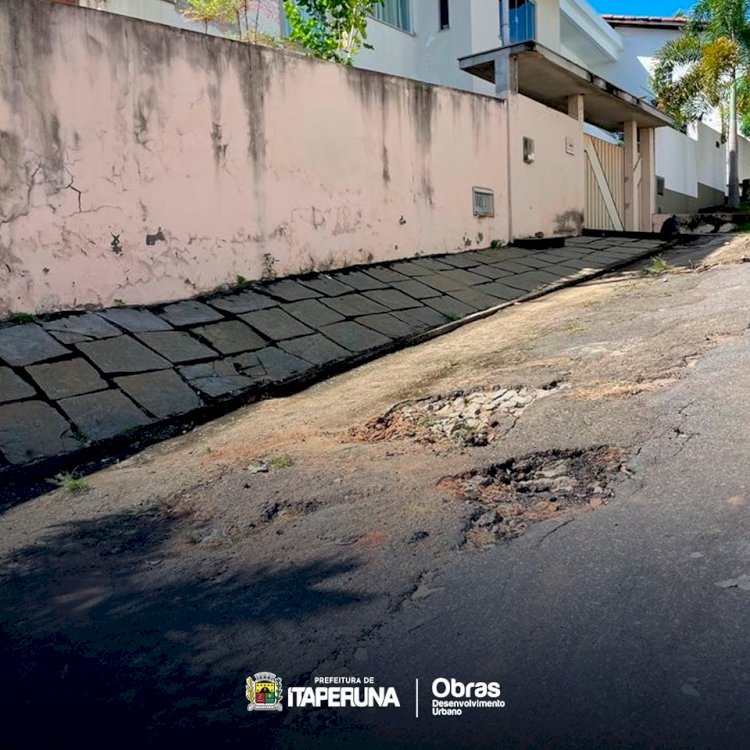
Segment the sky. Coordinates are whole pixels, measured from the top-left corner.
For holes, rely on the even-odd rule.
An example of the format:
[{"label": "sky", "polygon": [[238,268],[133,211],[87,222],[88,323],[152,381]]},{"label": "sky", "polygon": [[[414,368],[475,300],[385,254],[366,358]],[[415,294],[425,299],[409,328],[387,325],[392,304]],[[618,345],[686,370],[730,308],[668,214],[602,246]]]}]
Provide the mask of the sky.
[{"label": "sky", "polygon": [[600,14],[636,15],[659,16],[669,16],[674,15],[676,11],[688,9],[693,5],[692,0],[589,0]]}]

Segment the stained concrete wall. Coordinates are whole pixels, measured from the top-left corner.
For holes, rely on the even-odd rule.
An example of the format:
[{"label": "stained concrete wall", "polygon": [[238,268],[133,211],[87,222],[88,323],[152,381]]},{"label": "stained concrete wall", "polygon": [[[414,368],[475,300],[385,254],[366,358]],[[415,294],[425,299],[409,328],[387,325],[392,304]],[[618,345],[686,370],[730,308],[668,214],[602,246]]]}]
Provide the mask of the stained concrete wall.
[{"label": "stained concrete wall", "polygon": [[[270,270],[279,275],[363,262],[486,246],[491,239],[508,239],[506,105],[498,100],[345,67],[91,10],[33,0],[4,0],[0,5],[0,311],[38,312],[89,304],[142,303],[182,299],[233,281],[237,275],[257,279]],[[472,208],[472,186],[495,190],[496,217],[475,218]]]},{"label": "stained concrete wall", "polygon": [[[523,96],[515,96],[510,100],[511,136],[510,145],[512,234],[515,238],[530,236],[539,231],[549,234],[559,232],[569,233],[579,231],[585,205],[585,181],[582,125],[575,119]],[[530,164],[524,160],[523,138],[530,138],[534,145],[534,158]]]}]

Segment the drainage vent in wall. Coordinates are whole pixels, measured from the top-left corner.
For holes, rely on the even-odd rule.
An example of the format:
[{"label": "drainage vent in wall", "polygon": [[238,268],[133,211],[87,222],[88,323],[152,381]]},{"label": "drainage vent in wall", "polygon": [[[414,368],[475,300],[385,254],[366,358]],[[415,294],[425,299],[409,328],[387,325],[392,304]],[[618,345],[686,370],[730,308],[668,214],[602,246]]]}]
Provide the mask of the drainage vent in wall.
[{"label": "drainage vent in wall", "polygon": [[495,213],[494,204],[494,191],[487,189],[474,187],[473,190],[473,211],[476,216],[494,217]]}]

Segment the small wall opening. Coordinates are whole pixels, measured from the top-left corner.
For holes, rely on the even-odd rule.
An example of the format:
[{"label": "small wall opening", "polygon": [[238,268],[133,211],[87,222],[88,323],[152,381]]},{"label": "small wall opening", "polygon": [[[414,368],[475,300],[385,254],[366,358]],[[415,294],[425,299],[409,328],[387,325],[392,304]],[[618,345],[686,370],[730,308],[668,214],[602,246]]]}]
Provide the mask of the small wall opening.
[{"label": "small wall opening", "polygon": [[483,188],[475,188],[473,190],[473,212],[475,216],[491,217],[495,217],[494,198],[494,191]]}]

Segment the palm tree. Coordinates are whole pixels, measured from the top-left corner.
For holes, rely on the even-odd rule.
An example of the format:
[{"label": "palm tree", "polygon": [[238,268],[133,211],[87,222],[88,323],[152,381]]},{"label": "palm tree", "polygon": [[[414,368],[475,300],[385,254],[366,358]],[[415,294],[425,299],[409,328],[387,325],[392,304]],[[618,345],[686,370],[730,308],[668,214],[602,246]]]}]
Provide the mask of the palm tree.
[{"label": "palm tree", "polygon": [[728,132],[727,165],[729,191],[728,204],[731,208],[738,208],[740,203],[738,157],[738,84],[745,84],[750,72],[750,0],[699,0],[688,15],[684,36],[664,45],[657,55],[657,62],[653,74],[653,85],[659,105],[672,115],[680,126],[700,119],[714,109],[720,109]]}]

